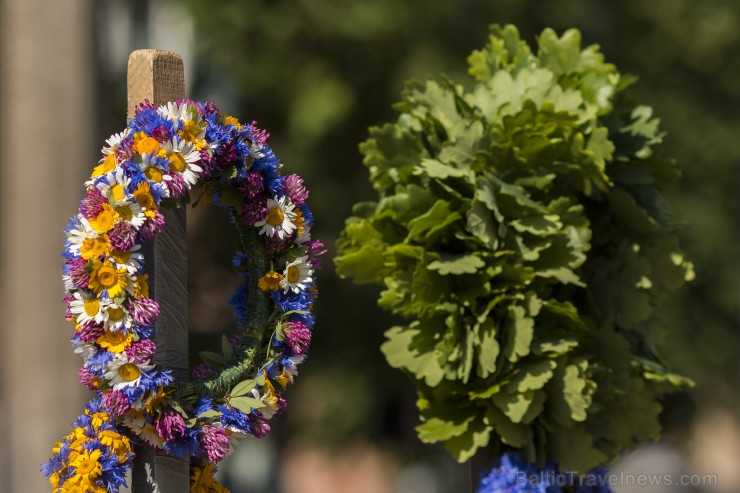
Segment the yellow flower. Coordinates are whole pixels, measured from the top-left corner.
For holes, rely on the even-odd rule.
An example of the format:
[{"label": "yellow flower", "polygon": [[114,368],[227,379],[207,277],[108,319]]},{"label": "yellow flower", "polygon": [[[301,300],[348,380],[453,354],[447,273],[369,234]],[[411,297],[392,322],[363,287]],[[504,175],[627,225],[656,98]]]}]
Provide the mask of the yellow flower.
[{"label": "yellow flower", "polygon": [[233,125],[235,126],[237,130],[241,130],[242,126],[236,117],[231,116],[227,116],[224,121],[224,125]]},{"label": "yellow flower", "polygon": [[121,294],[129,285],[129,281],[126,269],[124,268],[117,269],[113,266],[107,257],[103,262],[96,260],[92,260],[90,278],[88,288],[92,289],[99,298],[105,288],[110,298],[114,298]]},{"label": "yellow flower", "polygon": [[104,430],[99,433],[99,439],[102,444],[108,446],[114,453],[119,460],[119,462],[123,462],[127,459],[127,455],[132,452],[130,440],[126,437],[112,430]]},{"label": "yellow flower", "polygon": [[102,163],[95,167],[91,176],[92,177],[100,176],[105,174],[115,169],[116,165],[115,156],[112,154],[108,154]]},{"label": "yellow flower", "polygon": [[205,147],[204,132],[203,124],[193,121],[183,121],[183,129],[179,131],[179,134],[183,140],[193,144],[197,150],[201,150]]},{"label": "yellow flower", "polygon": [[144,131],[135,134],[134,139],[133,148],[137,153],[142,154],[156,154],[160,150],[160,146],[159,142],[155,139],[146,135]]},{"label": "yellow flower", "polygon": [[[103,334],[96,341],[101,347],[113,353],[117,354],[122,352],[131,344],[133,336],[130,334],[125,333],[121,330],[117,331],[105,330]],[[115,309],[109,309],[108,311],[109,315]]]},{"label": "yellow flower", "polygon": [[146,401],[145,406],[146,411],[150,414],[153,414],[155,410],[166,404],[167,401],[171,394],[171,391],[165,391],[163,386],[160,386],[156,392]]},{"label": "yellow flower", "polygon": [[213,476],[214,463],[210,463],[203,466],[193,466],[191,478],[190,493],[229,493],[229,490],[219,483]]},{"label": "yellow flower", "polygon": [[76,469],[70,480],[74,484],[79,484],[86,488],[88,484],[94,484],[94,480],[102,474],[102,465],[99,460],[101,453],[98,448],[92,451],[84,450],[69,464]]},{"label": "yellow flower", "polygon": [[262,291],[275,290],[279,288],[280,281],[284,278],[282,275],[272,270],[266,274],[258,280],[258,286]]},{"label": "yellow flower", "polygon": [[107,234],[102,234],[95,238],[86,238],[80,247],[81,257],[86,260],[108,254],[110,245]]},{"label": "yellow flower", "polygon": [[148,274],[142,274],[136,277],[135,284],[135,296],[149,297],[149,291],[148,278],[149,278]]},{"label": "yellow flower", "polygon": [[103,209],[95,218],[91,218],[89,222],[93,229],[100,234],[109,232],[118,220],[120,215],[108,204],[103,204]]},{"label": "yellow flower", "polygon": [[133,194],[134,199],[143,207],[149,209],[156,209],[157,207],[153,195],[151,194],[150,187],[148,182],[142,182],[137,185],[136,191]]}]

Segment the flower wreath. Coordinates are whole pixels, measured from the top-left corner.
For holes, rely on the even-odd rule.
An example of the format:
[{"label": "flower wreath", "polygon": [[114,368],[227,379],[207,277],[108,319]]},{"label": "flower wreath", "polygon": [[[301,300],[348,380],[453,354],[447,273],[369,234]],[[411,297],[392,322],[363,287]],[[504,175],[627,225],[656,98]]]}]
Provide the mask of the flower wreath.
[{"label": "flower wreath", "polygon": [[[41,468],[56,492],[117,492],[133,462],[133,444],[146,444],[174,456],[191,457],[191,492],[227,491],[214,478],[215,465],[229,453],[236,437],[263,437],[270,431],[268,420],[286,407],[281,393],[293,380],[298,364],[305,359],[314,319],[310,309],[317,293],[314,274],[325,251],[320,240],[309,240],[314,218],[306,204],[308,193],[299,175],[279,175],[280,163],[266,142],[268,134],[254,124],[242,125],[235,117],[223,117],[215,105],[184,100],[158,107],[146,102],[139,106],[125,130],[109,138],[99,165],[94,168],[79,210],[66,227],[64,278],[68,319],[77,326],[71,343],[85,362],[78,372],[81,383],[97,393],[74,423],[72,432],[53,448],[53,457]],[[212,202],[229,210],[242,244],[233,263],[244,281],[230,300],[242,335],[225,340],[223,354],[201,353],[205,361],[192,370],[192,382],[175,382],[170,371],[152,364],[154,323],[159,314],[159,304],[149,297],[148,276],[142,245],[157,236],[166,224],[160,208],[186,205],[195,189],[202,191],[197,202]]]}]

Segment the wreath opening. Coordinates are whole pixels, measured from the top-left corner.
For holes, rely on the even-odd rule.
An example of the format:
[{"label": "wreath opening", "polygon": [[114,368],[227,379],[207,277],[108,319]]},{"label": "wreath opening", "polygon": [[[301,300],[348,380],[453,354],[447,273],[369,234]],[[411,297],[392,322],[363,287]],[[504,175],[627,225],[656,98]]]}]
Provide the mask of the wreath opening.
[{"label": "wreath opening", "polygon": [[[191,460],[191,492],[227,491],[213,477],[217,463],[229,453],[237,437],[263,437],[271,430],[268,421],[286,408],[283,393],[306,357],[314,321],[312,305],[317,294],[315,273],[325,250],[321,241],[310,239],[314,218],[306,203],[309,195],[301,176],[280,174],[281,163],[266,142],[269,134],[254,123],[244,125],[232,116],[224,116],[214,104],[182,100],[157,107],[147,101],[139,106],[125,130],[107,139],[102,158],[85,184],[87,192],[66,229],[63,276],[68,320],[76,325],[71,343],[84,362],[78,373],[82,385],[97,393],[74,423],[71,433],[53,447],[53,456],[42,468],[54,491],[116,492],[122,486],[133,459],[133,444],[142,444]],[[201,352],[202,362],[193,368],[190,382],[175,381],[170,370],[155,365],[154,323],[160,313],[158,304],[150,295],[148,266],[143,247],[163,231],[166,219],[161,210],[191,204],[212,203],[226,209],[238,234],[240,246],[232,262],[242,281],[230,300],[239,334],[223,339],[221,353]]]}]

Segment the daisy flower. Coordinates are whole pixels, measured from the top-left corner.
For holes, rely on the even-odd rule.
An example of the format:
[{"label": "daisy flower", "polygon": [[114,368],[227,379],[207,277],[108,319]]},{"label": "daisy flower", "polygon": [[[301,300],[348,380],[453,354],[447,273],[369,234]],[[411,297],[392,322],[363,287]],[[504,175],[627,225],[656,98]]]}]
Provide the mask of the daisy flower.
[{"label": "daisy flower", "polygon": [[277,236],[282,239],[291,234],[297,228],[293,221],[298,217],[294,211],[295,206],[291,203],[287,197],[281,197],[267,200],[268,213],[266,218],[255,223],[256,228],[262,226],[258,234],[265,234],[269,237]]},{"label": "daisy flower", "polygon": [[129,428],[136,433],[139,434],[141,430],[146,424],[146,416],[144,411],[141,407],[141,403],[138,401],[132,404],[132,408],[124,417],[123,424]]},{"label": "daisy flower", "polygon": [[295,293],[305,290],[308,284],[312,282],[313,270],[307,256],[302,256],[291,262],[287,263],[283,274],[283,278],[280,282],[280,286],[286,294],[290,289]]},{"label": "daisy flower", "polygon": [[74,298],[70,303],[70,311],[75,317],[76,322],[81,325],[89,322],[100,323],[104,322],[107,318],[106,308],[111,301],[105,298],[99,299],[94,294],[83,291],[77,291],[73,293]]},{"label": "daisy flower", "polygon": [[191,114],[188,110],[188,105],[184,103],[172,102],[168,102],[167,104],[162,106],[158,107],[157,112],[162,116],[168,119],[173,120],[191,121]]},{"label": "daisy flower", "polygon": [[165,180],[171,180],[171,177],[165,174],[166,171],[158,161],[160,161],[159,157],[153,154],[141,154],[141,160],[138,164],[139,169],[143,172],[146,178],[151,181],[157,183],[161,183]]},{"label": "daisy flower", "polygon": [[126,191],[129,187],[130,183],[130,179],[124,173],[123,169],[117,168],[115,171],[108,173],[102,178],[97,181],[94,185],[102,195],[108,199],[110,204],[111,204],[115,207],[121,202],[127,199]]},{"label": "daisy flower", "polygon": [[106,317],[104,326],[106,330],[112,330],[129,332],[133,324],[133,320],[128,311],[122,306],[113,303],[109,301],[109,302],[105,307],[105,313]]},{"label": "daisy flower", "polygon": [[105,377],[108,381],[114,390],[119,390],[126,387],[138,387],[141,382],[141,377],[154,368],[150,363],[138,364],[130,361],[126,353],[118,354],[108,363]]},{"label": "daisy flower", "polygon": [[200,163],[200,154],[193,144],[175,136],[172,140],[164,143],[163,146],[167,153],[167,158],[170,163],[169,167],[170,171],[180,173],[185,182],[188,189],[197,183],[199,175],[203,172],[203,168],[196,163]]},{"label": "daisy flower", "polygon": [[129,274],[136,274],[142,267],[141,261],[143,261],[144,257],[140,250],[142,245],[134,245],[131,249],[126,251],[116,250],[111,251],[110,255],[117,267],[126,269]]},{"label": "daisy flower", "polygon": [[121,142],[125,139],[131,134],[131,129],[127,127],[124,131],[114,134],[106,140],[107,146],[104,146],[101,150],[102,153],[107,155],[113,153],[116,148],[120,146]]},{"label": "daisy flower", "polygon": [[123,220],[129,223],[136,228],[141,227],[145,221],[146,217],[142,208],[137,202],[128,200],[128,197],[116,203],[115,210],[121,218]]},{"label": "daisy flower", "polygon": [[85,240],[97,238],[98,235],[92,227],[87,219],[81,214],[77,214],[71,224],[66,234],[68,246],[66,250],[70,253],[76,256],[81,256],[81,248]]}]

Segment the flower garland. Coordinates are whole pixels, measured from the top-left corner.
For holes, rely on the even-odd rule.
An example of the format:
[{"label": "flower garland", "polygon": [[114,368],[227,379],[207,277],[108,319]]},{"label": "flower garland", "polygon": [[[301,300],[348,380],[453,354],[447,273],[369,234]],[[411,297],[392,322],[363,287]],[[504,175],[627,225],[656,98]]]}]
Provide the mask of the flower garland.
[{"label": "flower garland", "polygon": [[[235,117],[223,117],[215,105],[184,100],[158,107],[146,102],[140,105],[124,131],[109,138],[99,165],[94,168],[77,215],[71,219],[66,230],[64,279],[68,320],[76,325],[72,345],[85,362],[78,372],[81,383],[97,393],[74,423],[73,431],[53,448],[53,457],[41,467],[55,492],[118,492],[133,461],[133,444],[143,444],[176,456],[191,458],[191,492],[219,492],[227,490],[214,479],[215,465],[229,453],[237,437],[263,437],[271,430],[267,420],[286,408],[282,393],[297,373],[297,366],[305,359],[314,321],[311,309],[316,296],[315,273],[325,248],[319,240],[310,240],[314,219],[306,203],[308,193],[299,175],[279,175],[280,163],[266,142],[269,135],[253,123],[244,126]],[[243,251],[237,253],[234,264],[244,282],[230,300],[242,335],[227,339],[222,354],[202,353],[205,362],[192,369],[192,383],[175,382],[170,371],[155,364],[154,322],[160,314],[158,303],[149,296],[147,263],[141,247],[161,233],[166,224],[161,208],[185,206],[197,188],[201,193],[196,203],[214,203],[228,210],[239,233]]]}]

